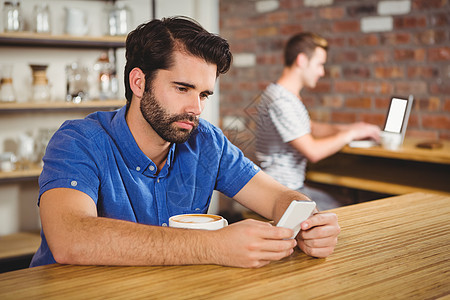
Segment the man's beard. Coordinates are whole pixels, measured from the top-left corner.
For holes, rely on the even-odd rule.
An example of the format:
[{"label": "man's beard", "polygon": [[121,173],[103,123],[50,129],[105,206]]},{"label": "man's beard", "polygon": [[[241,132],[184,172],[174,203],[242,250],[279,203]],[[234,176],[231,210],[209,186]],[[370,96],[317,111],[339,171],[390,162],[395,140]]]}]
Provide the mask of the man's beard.
[{"label": "man's beard", "polygon": [[[158,135],[163,139],[171,143],[183,143],[187,141],[194,130],[198,127],[199,121],[198,117],[190,114],[169,114],[158,102],[150,88],[150,91],[146,90],[142,97],[140,107],[141,112],[144,118]],[[188,121],[193,123],[194,125],[192,129],[179,128],[174,123],[178,121]]]}]

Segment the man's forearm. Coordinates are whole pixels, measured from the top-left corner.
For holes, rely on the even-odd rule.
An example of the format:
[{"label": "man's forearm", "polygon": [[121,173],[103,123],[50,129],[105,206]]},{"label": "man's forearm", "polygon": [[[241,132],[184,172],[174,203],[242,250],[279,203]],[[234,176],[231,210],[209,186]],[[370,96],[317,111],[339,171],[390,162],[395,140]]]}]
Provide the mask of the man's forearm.
[{"label": "man's forearm", "polygon": [[254,211],[267,219],[274,220],[276,223],[280,219],[286,209],[293,200],[301,200],[308,199],[306,196],[296,191],[292,190],[281,184],[264,172],[260,170],[233,198],[244,206]]},{"label": "man's forearm", "polygon": [[339,125],[331,124],[312,121],[311,124],[311,135],[315,138],[323,138],[331,136],[336,134],[344,128]]},{"label": "man's forearm", "polygon": [[275,207],[274,205],[273,215],[272,219],[277,223],[281,218],[284,213],[291,202],[295,200],[310,200],[307,196],[303,194],[293,190],[288,190],[284,192],[283,192],[277,200]]},{"label": "man's forearm", "polygon": [[98,265],[169,265],[214,263],[214,245],[211,232],[196,230],[187,230],[144,225],[125,221],[96,217],[85,217],[72,224],[64,239],[58,239],[57,244],[50,247],[56,261],[65,264]]}]

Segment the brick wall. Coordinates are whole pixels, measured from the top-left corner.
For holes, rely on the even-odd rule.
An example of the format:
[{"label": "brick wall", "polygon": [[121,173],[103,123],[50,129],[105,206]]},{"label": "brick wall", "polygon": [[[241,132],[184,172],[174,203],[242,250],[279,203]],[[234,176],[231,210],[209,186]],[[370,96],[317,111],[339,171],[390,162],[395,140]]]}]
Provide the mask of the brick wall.
[{"label": "brick wall", "polygon": [[267,85],[278,78],[282,69],[282,47],[291,35],[301,31],[314,31],[326,37],[330,43],[326,73],[314,90],[303,90],[302,97],[314,120],[339,123],[366,121],[382,126],[384,121],[386,109],[392,95],[404,96],[415,95],[415,102],[406,135],[429,139],[450,139],[450,0],[407,0],[403,1],[349,0],[262,0],[258,1],[220,0],[220,34],[230,42],[235,61],[230,72],[220,78],[221,103],[220,110],[221,126],[230,139],[242,149],[250,158],[254,158],[255,98]]}]

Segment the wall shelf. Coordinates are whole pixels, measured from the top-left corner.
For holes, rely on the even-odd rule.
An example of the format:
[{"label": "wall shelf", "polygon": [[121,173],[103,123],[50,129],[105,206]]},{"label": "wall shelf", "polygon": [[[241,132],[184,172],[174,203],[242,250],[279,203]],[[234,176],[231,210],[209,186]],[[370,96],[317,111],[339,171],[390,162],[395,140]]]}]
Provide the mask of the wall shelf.
[{"label": "wall shelf", "polygon": [[0,260],[2,260],[25,255],[33,255],[39,247],[41,239],[39,233],[31,232],[21,232],[15,234],[0,236]]},{"label": "wall shelf", "polygon": [[64,111],[68,110],[72,111],[77,110],[81,110],[112,109],[118,108],[124,106],[127,102],[124,100],[92,100],[79,103],[65,102],[61,101],[57,102],[47,102],[37,103],[33,102],[13,103],[0,103],[0,113],[21,112],[50,111],[48,112],[57,111]]},{"label": "wall shelf", "polygon": [[15,182],[21,180],[21,181],[26,180],[37,180],[39,176],[42,171],[41,167],[36,166],[30,169],[24,170],[16,170],[8,172],[1,172],[0,170],[0,182],[5,183],[3,182],[8,182],[12,181]]},{"label": "wall shelf", "polygon": [[0,33],[0,46],[23,46],[28,47],[32,46],[37,47],[44,47],[48,48],[52,47],[63,48],[95,48],[99,49],[118,48],[125,47],[126,36],[79,36],[61,35],[39,34],[28,32],[19,32],[15,33]]},{"label": "wall shelf", "polygon": [[[415,192],[450,194],[449,176],[450,172],[450,164],[446,163],[439,163],[431,162],[426,159],[422,161],[415,160],[416,156],[411,156],[411,159],[404,159],[407,157],[408,149],[403,149],[406,154],[401,158],[386,158],[386,156],[365,155],[355,154],[343,151],[318,162],[313,164],[309,164],[306,177],[309,182],[313,182],[348,188],[387,194],[398,195]],[[411,148],[409,153],[416,154],[415,148]],[[367,149],[366,153],[373,154],[371,149]],[[430,157],[434,153],[429,153]],[[400,150],[391,152],[400,152]]]}]

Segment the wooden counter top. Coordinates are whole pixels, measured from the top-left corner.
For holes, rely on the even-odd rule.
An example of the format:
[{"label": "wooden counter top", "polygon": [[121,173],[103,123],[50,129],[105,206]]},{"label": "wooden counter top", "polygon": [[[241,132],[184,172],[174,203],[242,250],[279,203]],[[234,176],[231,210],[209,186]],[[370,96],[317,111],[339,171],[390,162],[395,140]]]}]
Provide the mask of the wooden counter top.
[{"label": "wooden counter top", "polygon": [[51,265],[0,274],[0,299],[181,299],[202,299],[212,297],[216,299],[399,299],[435,299],[450,294],[450,261],[448,257],[450,250],[450,197],[432,194],[416,193],[343,207],[333,210],[338,214],[342,230],[335,253],[326,259],[311,258],[298,251],[288,258],[259,269],[243,269],[211,265],[152,267],[122,267]]},{"label": "wooden counter top", "polygon": [[450,141],[442,140],[438,142],[442,144],[442,148],[430,149],[426,149],[417,147],[417,144],[427,141],[423,139],[413,138],[406,138],[402,146],[397,150],[389,150],[385,149],[381,146],[377,146],[368,148],[354,148],[346,146],[339,152],[343,153],[361,155],[397,159],[444,164],[450,164]]},{"label": "wooden counter top", "polygon": [[379,146],[368,148],[353,148],[346,146],[338,153],[314,164],[310,163],[306,174],[307,181],[386,194],[398,195],[412,192],[441,193],[450,195],[450,141],[441,141],[444,147],[437,149],[427,149],[417,148],[416,145],[424,140],[412,139],[405,139],[404,145],[399,150],[387,150]]}]

